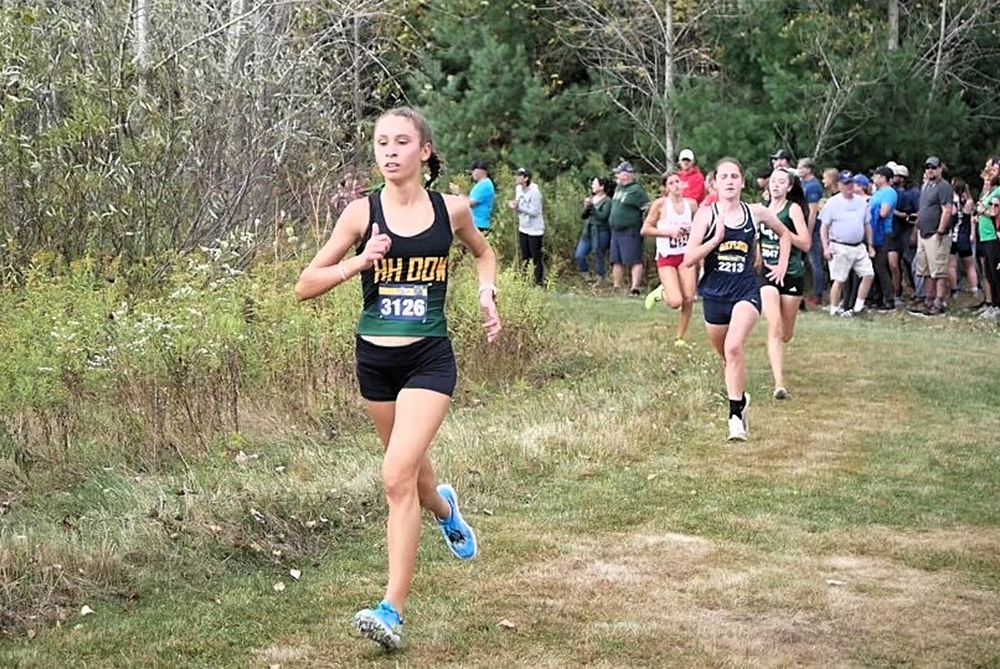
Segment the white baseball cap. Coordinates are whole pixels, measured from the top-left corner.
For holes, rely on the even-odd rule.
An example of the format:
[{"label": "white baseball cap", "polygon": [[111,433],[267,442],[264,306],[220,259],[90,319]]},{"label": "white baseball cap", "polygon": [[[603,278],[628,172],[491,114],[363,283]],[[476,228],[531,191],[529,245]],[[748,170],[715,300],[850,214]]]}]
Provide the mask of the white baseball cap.
[{"label": "white baseball cap", "polygon": [[691,149],[684,149],[679,153],[678,160],[685,160],[685,159],[693,161],[695,160],[695,155]]}]

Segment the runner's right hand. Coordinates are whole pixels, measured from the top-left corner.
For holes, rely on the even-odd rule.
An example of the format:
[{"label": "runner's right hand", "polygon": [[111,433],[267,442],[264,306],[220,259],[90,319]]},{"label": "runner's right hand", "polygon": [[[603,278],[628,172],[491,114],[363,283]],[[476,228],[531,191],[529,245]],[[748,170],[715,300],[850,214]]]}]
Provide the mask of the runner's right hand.
[{"label": "runner's right hand", "polygon": [[361,256],[363,270],[373,266],[375,260],[384,258],[391,248],[391,238],[387,234],[381,233],[377,223],[373,223],[371,236],[365,246]]}]

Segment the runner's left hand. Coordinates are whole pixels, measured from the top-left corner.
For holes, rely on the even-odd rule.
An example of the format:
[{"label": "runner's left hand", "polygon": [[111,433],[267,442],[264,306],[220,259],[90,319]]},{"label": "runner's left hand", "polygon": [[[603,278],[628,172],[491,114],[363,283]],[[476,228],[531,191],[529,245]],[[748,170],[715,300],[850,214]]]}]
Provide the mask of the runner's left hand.
[{"label": "runner's left hand", "polygon": [[486,334],[487,341],[491,343],[497,339],[501,330],[501,325],[494,297],[491,291],[484,291],[480,296],[480,303],[483,320],[483,328]]},{"label": "runner's left hand", "polygon": [[779,271],[779,266],[769,265],[765,263],[764,265],[766,276],[768,279],[779,285],[784,285],[784,281],[785,271]]}]

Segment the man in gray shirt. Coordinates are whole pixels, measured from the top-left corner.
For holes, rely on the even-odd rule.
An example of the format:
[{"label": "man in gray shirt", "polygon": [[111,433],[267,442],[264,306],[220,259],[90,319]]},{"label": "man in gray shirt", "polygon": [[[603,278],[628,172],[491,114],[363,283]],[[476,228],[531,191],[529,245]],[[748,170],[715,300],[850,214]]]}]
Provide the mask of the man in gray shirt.
[{"label": "man in gray shirt", "polygon": [[[824,255],[828,259],[832,281],[830,296],[830,315],[853,316],[862,312],[873,281],[874,273],[871,258],[875,256],[869,210],[866,201],[855,193],[855,175],[849,171],[841,171],[838,177],[840,192],[829,199],[819,214],[821,225],[821,237]],[[840,305],[841,294],[845,282],[853,270],[861,280],[854,308],[845,311]]]},{"label": "man in gray shirt", "polygon": [[921,189],[916,227],[917,239],[917,252],[915,260],[915,273],[924,278],[924,306],[911,312],[932,316],[944,313],[949,289],[948,274],[948,265],[951,243],[949,234],[953,207],[953,191],[949,183],[941,177],[945,166],[937,156],[929,156],[924,163],[924,183]]}]

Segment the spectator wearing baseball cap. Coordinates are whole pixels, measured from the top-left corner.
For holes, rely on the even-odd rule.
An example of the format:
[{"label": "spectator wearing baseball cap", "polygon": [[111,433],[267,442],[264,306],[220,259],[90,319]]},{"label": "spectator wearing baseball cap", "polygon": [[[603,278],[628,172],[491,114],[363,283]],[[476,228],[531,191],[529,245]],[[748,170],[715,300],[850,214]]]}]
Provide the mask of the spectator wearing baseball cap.
[{"label": "spectator wearing baseball cap", "polygon": [[609,220],[611,235],[610,260],[612,264],[613,287],[620,290],[623,286],[625,265],[631,267],[631,296],[641,296],[640,287],[644,272],[643,261],[643,246],[640,232],[646,211],[650,203],[648,196],[642,187],[635,179],[635,170],[630,162],[624,161],[613,170],[617,180],[617,187],[613,196]]},{"label": "spectator wearing baseball cap", "polygon": [[[851,310],[857,297],[860,281],[858,274],[852,271],[848,276],[843,288],[841,305],[844,310]],[[870,196],[870,181],[863,173],[853,173],[853,180],[856,196],[867,203]]]},{"label": "spectator wearing baseball cap", "polygon": [[855,183],[858,195],[862,196],[867,200],[870,193],[871,182],[867,176],[859,173],[855,175]]},{"label": "spectator wearing baseball cap", "polygon": [[679,167],[678,174],[682,183],[682,197],[691,199],[700,204],[705,195],[705,179],[703,174],[697,164],[696,158],[694,153],[689,147],[681,151],[678,157]]},{"label": "spectator wearing baseball cap", "polygon": [[950,234],[954,194],[951,185],[942,177],[944,165],[940,158],[931,155],[924,161],[924,182],[920,192],[917,225],[918,234],[915,267],[916,274],[923,277],[924,305],[915,309],[920,315],[933,316],[943,314],[947,307],[946,301],[949,291],[947,270],[951,243]]},{"label": "spectator wearing baseball cap", "polygon": [[[854,173],[848,170],[838,172],[839,193],[829,198],[819,215],[822,227],[821,232],[824,255],[828,259],[833,282],[830,293],[830,315],[853,316],[862,312],[874,277],[871,259],[875,252],[872,243],[872,234],[867,203],[856,194],[856,181]],[[839,304],[844,284],[853,271],[861,280],[853,309],[844,310]]]},{"label": "spectator wearing baseball cap", "polygon": [[806,302],[813,305],[818,305],[822,303],[825,285],[823,250],[820,234],[820,227],[817,223],[817,218],[824,193],[823,187],[816,176],[817,163],[810,157],[803,157],[798,162],[797,172],[800,180],[808,207],[806,223],[811,235],[811,244],[809,254],[809,259],[812,281],[812,294]]},{"label": "spectator wearing baseball cap", "polygon": [[786,167],[790,167],[790,162],[793,158],[792,153],[785,149],[780,149],[769,156],[772,168]]},{"label": "spectator wearing baseball cap", "polygon": [[913,241],[913,230],[916,220],[916,213],[919,206],[920,188],[911,183],[909,169],[904,164],[892,164],[893,176],[892,184],[897,192],[897,203],[893,223],[893,232],[888,242],[889,247],[888,255],[895,296],[894,305],[899,307],[905,304],[902,278],[905,274],[914,289],[915,298],[922,293],[922,279],[913,272],[913,262],[916,252],[916,247]]},{"label": "spectator wearing baseball cap", "polygon": [[530,260],[533,265],[535,285],[542,285],[544,272],[543,261],[543,240],[545,225],[543,216],[542,195],[537,185],[532,182],[532,172],[529,168],[521,167],[515,171],[516,182],[515,198],[508,202],[508,207],[518,213],[518,230],[520,257],[525,268]]},{"label": "spectator wearing baseball cap", "polygon": [[889,241],[892,234],[895,209],[898,197],[897,191],[891,187],[890,182],[894,175],[892,169],[887,166],[880,166],[873,171],[872,181],[876,188],[868,203],[875,255],[872,261],[876,279],[872,293],[876,310],[891,310],[895,308],[895,293],[893,287],[888,255],[889,251]]}]

